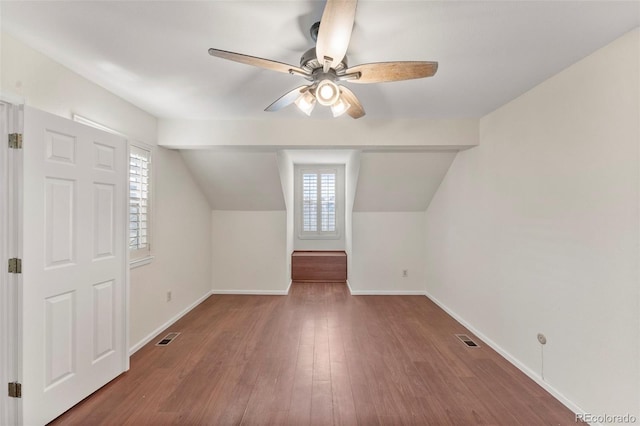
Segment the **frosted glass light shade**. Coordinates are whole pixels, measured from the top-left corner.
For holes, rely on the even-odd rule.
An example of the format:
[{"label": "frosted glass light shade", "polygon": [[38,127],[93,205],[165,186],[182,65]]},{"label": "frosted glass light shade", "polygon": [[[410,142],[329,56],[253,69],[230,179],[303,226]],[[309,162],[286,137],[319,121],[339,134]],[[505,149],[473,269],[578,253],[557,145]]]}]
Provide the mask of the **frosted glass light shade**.
[{"label": "frosted glass light shade", "polygon": [[340,91],[337,85],[333,82],[329,80],[322,80],[318,85],[316,89],[316,96],[317,100],[321,105],[328,106],[333,105],[338,99],[340,95]]},{"label": "frosted glass light shade", "polygon": [[310,116],[314,108],[316,103],[316,99],[310,91],[307,91],[300,96],[296,99],[295,103],[298,108],[304,113],[309,116]]},{"label": "frosted glass light shade", "polygon": [[338,117],[345,113],[350,107],[351,106],[341,95],[336,102],[332,105],[331,106],[332,113],[334,118]]}]

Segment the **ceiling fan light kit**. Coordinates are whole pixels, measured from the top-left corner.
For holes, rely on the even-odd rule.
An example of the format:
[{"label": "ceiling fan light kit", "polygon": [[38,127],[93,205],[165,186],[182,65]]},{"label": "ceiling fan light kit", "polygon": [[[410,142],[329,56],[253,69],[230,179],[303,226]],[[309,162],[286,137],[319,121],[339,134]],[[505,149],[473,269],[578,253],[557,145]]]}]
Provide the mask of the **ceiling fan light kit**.
[{"label": "ceiling fan light kit", "polygon": [[310,90],[302,94],[294,101],[297,107],[304,113],[309,117],[314,108],[316,103],[316,99],[313,95]]},{"label": "ceiling fan light kit", "polygon": [[265,111],[277,111],[294,103],[303,113],[310,116],[316,103],[330,107],[334,117],[338,117],[346,113],[355,119],[365,116],[364,108],[352,91],[337,82],[368,83],[388,82],[430,77],[437,72],[438,62],[414,61],[387,62],[363,64],[348,68],[346,54],[354,24],[357,0],[327,0],[321,20],[313,25],[310,30],[311,36],[316,42],[316,46],[308,50],[302,55],[299,67],[275,61],[212,48],[208,49],[210,55],[237,62],[300,76],[312,83],[296,88],[282,96],[266,108]]},{"label": "ceiling fan light kit", "polygon": [[340,96],[336,102],[332,105],[331,106],[331,110],[334,118],[336,118],[340,116],[346,112],[351,106],[348,102],[344,100],[342,96]]},{"label": "ceiling fan light kit", "polygon": [[324,106],[331,106],[336,103],[340,95],[340,91],[337,85],[328,79],[324,79],[318,83],[318,85],[315,90],[318,103]]}]

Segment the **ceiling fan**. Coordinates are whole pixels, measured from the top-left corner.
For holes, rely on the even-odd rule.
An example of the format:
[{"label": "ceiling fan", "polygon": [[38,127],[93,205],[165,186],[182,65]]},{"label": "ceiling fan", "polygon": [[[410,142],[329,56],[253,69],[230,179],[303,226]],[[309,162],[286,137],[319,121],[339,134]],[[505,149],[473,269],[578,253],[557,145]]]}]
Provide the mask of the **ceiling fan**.
[{"label": "ceiling fan", "polygon": [[345,81],[353,83],[377,83],[431,77],[437,72],[438,62],[414,61],[384,62],[363,64],[348,68],[346,55],[354,23],[357,0],[327,0],[321,20],[313,25],[310,30],[312,38],[316,41],[316,46],[302,54],[299,67],[279,62],[213,48],[208,49],[210,55],[275,71],[297,75],[306,79],[311,83],[296,88],[282,96],[266,108],[265,111],[277,111],[294,103],[307,115],[311,115],[316,103],[330,107],[335,118],[345,113],[355,119],[365,116],[364,108],[351,90],[339,83]]}]

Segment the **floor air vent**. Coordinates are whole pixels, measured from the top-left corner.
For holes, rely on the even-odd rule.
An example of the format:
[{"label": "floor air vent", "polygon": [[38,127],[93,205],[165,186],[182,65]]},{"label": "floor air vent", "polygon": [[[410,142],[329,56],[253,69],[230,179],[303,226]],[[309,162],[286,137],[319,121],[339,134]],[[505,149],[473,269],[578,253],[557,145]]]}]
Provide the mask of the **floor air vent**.
[{"label": "floor air vent", "polygon": [[464,334],[456,334],[455,336],[463,342],[466,346],[471,347],[479,347],[479,345],[475,342],[468,336]]},{"label": "floor air vent", "polygon": [[165,346],[172,342],[180,333],[178,332],[174,332],[167,334],[164,338],[157,343],[156,342],[156,346]]}]

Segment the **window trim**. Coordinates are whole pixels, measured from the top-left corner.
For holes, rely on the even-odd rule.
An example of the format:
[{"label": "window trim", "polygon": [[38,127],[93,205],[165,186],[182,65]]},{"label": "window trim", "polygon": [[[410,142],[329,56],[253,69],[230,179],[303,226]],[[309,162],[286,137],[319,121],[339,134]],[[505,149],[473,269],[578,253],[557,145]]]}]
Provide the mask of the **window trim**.
[{"label": "window trim", "polygon": [[[154,258],[152,249],[153,245],[153,227],[154,219],[153,215],[154,209],[153,203],[154,197],[154,158],[153,147],[142,142],[136,141],[129,141],[127,152],[127,184],[130,184],[129,162],[133,148],[148,152],[149,174],[149,190],[147,196],[147,247],[144,249],[131,250],[128,243],[126,248],[129,250],[130,266],[131,269],[139,267],[151,263]],[[130,196],[128,193],[127,198],[127,202],[130,206]],[[130,225],[130,219],[126,222]]]},{"label": "window trim", "polygon": [[[297,169],[295,186],[296,210],[297,208],[296,218],[297,226],[296,224],[298,238],[302,240],[340,240],[342,237],[342,231],[344,224],[344,179],[341,172],[340,165],[319,164],[317,165],[298,165]],[[336,226],[335,231],[330,232],[326,231],[303,231],[304,218],[303,175],[306,173],[313,173],[320,174],[324,172],[330,172],[335,175],[336,189],[335,187],[336,207]],[[318,208],[318,215],[322,211]]]}]

